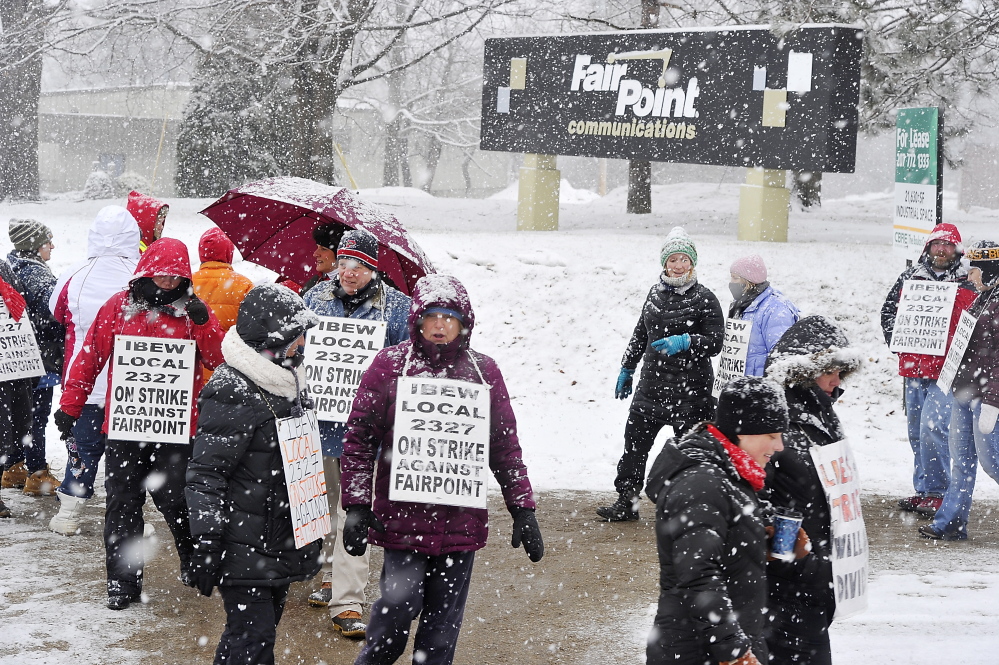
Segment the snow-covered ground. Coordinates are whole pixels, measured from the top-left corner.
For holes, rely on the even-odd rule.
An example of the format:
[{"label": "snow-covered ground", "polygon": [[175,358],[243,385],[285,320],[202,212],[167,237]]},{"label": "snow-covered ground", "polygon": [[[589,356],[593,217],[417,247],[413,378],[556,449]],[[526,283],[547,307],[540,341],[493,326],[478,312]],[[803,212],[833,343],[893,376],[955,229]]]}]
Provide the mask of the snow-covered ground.
[{"label": "snow-covered ground", "polygon": [[[697,244],[699,278],[727,304],[728,265],[741,254],[760,253],[769,267],[771,283],[793,299],[804,314],[821,314],[835,319],[869,360],[851,379],[838,409],[858,458],[865,492],[901,496],[911,490],[911,453],[907,444],[896,363],[880,335],[879,312],[884,296],[905,263],[891,252],[891,192],[825,201],[820,211],[791,213],[790,243],[752,243],[735,241],[738,185],[688,184],[654,187],[653,215],[625,215],[625,191],[619,188],[602,197],[580,190],[564,191],[559,232],[516,232],[516,200],[507,190],[488,200],[438,199],[419,191],[396,188],[362,191],[362,195],[391,209],[411,231],[440,271],[454,274],[467,285],[477,316],[473,346],[498,359],[514,400],[526,462],[536,488],[610,491],[628,405],[612,398],[621,357],[648,288],[657,280],[659,244],[671,227],[684,225]],[[943,664],[995,658],[999,642],[991,628],[999,611],[999,565],[962,561],[932,576],[882,571],[871,582],[871,610],[834,628],[837,662]],[[33,217],[49,225],[55,233],[52,267],[56,273],[85,256],[87,228],[96,211],[109,202],[59,200],[20,204],[0,203],[0,226],[10,217]],[[16,615],[51,612],[52,618],[64,611],[56,598],[28,594],[23,571],[35,550],[9,544],[25,535],[9,520],[0,523],[0,634],[14,628]],[[165,233],[188,243],[195,267],[197,239],[212,223],[196,213],[211,201],[173,199]],[[945,218],[961,227],[966,244],[985,237],[999,240],[999,210],[958,211],[950,193],[945,197]],[[128,623],[103,621],[98,640],[107,645],[129,629]],[[62,469],[65,460],[53,425],[48,450],[52,466]],[[235,266],[259,282],[271,278],[268,272],[245,262]],[[72,640],[54,621],[49,633],[29,639]],[[985,477],[977,496],[996,500],[999,490]],[[926,637],[944,634],[958,649]],[[0,233],[0,249],[11,249],[5,233]],[[0,656],[0,664],[18,661]]]}]

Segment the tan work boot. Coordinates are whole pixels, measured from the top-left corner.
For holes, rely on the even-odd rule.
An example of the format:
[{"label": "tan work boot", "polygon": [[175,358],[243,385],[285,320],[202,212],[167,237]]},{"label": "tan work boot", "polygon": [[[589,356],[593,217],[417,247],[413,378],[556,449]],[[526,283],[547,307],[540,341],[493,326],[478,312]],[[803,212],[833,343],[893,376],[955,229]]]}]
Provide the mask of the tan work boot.
[{"label": "tan work boot", "polygon": [[365,637],[366,625],[361,619],[361,614],[355,611],[348,610],[331,618],[334,625],[334,629],[338,631],[345,637],[356,639],[361,639]]},{"label": "tan work boot", "polygon": [[4,489],[15,488],[19,489],[24,487],[28,476],[27,469],[23,460],[4,471],[0,480],[0,486]]},{"label": "tan work boot", "polygon": [[56,488],[60,485],[60,481],[50,472],[48,465],[28,476],[24,484],[23,494],[30,496],[54,496]]}]

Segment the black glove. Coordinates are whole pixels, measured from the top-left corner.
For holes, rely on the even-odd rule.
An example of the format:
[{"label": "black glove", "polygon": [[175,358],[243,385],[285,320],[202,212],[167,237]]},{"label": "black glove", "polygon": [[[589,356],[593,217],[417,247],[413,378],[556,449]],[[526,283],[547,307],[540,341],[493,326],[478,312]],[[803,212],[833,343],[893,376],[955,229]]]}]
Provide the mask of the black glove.
[{"label": "black glove", "polygon": [[517,549],[522,544],[532,562],[537,562],[541,560],[544,554],[544,544],[539,525],[536,518],[534,509],[517,507],[510,510],[513,517],[513,532],[511,546]]},{"label": "black glove", "polygon": [[198,541],[195,546],[195,550],[191,556],[189,563],[189,575],[186,583],[193,588],[199,589],[200,594],[211,597],[213,588],[219,583],[219,571],[221,566],[222,552],[222,546],[219,540],[210,539]]},{"label": "black glove", "polygon": [[196,296],[191,295],[186,304],[185,309],[192,322],[196,325],[205,325],[210,319],[208,306]]},{"label": "black glove", "polygon": [[68,414],[61,409],[58,409],[54,415],[54,421],[61,435],[61,440],[65,441],[72,436],[72,431],[77,419]]},{"label": "black glove", "polygon": [[366,551],[368,540],[368,532],[369,528],[385,534],[385,526],[377,519],[370,505],[355,505],[346,508],[346,517],[343,532],[343,539],[345,550],[353,556],[362,556]]}]

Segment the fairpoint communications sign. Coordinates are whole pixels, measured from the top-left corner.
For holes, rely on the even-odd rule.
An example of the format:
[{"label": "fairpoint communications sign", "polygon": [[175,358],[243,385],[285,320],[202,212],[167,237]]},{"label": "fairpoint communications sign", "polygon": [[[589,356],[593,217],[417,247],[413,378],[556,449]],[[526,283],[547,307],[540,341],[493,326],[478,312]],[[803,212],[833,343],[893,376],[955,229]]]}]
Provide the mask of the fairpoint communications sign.
[{"label": "fairpoint communications sign", "polygon": [[484,150],[629,159],[829,172],[854,172],[862,33],[859,28],[839,25],[807,25],[785,35],[775,35],[767,26],[731,27],[696,30],[665,30],[486,39],[480,147]]}]

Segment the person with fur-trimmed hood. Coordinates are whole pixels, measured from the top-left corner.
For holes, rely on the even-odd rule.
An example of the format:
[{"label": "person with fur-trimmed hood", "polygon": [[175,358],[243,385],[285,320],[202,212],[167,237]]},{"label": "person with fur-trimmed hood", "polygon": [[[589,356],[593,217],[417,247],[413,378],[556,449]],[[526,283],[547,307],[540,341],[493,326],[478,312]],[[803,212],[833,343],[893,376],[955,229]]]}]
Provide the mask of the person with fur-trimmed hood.
[{"label": "person with fur-trimmed hood", "polygon": [[348,554],[364,555],[368,543],[385,548],[380,599],[374,602],[364,644],[355,665],[394,663],[403,653],[414,618],[420,617],[414,641],[414,661],[426,665],[449,665],[453,660],[470,583],[475,552],[486,545],[489,517],[487,509],[390,499],[398,379],[405,377],[431,377],[484,385],[489,387],[489,438],[488,463],[513,518],[513,547],[523,546],[533,563],[541,560],[545,548],[535,512],[533,492],[522,457],[514,414],[503,376],[494,360],[469,348],[475,318],[465,287],[453,276],[434,274],[421,278],[414,289],[408,320],[410,340],[380,351],[364,375],[353,404],[344,441],[341,484],[342,501],[347,515],[342,538]]},{"label": "person with fur-trimmed hood", "polygon": [[[933,517],[949,484],[949,426],[953,401],[952,395],[943,393],[936,384],[946,356],[903,352],[898,354],[900,375],[905,381],[904,398],[908,435],[914,458],[913,482],[915,493],[899,501],[898,505],[903,511],[915,512],[924,517]],[[891,344],[902,287],[906,280],[920,280],[958,283],[958,288],[950,322],[948,348],[963,312],[970,307],[976,295],[975,287],[968,281],[969,267],[963,259],[964,250],[960,232],[952,223],[937,224],[928,236],[918,262],[901,274],[888,294],[881,311],[881,323],[886,342]]]},{"label": "person with fur-trimmed hood", "polygon": [[[700,423],[680,439],[670,439],[654,462],[645,492],[656,505],[656,537],[660,568],[660,591],[657,613],[647,643],[647,665],[762,665],[768,662],[764,636],[766,589],[767,529],[758,493],[763,488],[769,460],[782,449],[781,433],[788,430],[788,410],[781,387],[760,377],[739,377],[725,384],[720,393],[714,423]],[[795,556],[807,556],[804,536],[800,533]]]},{"label": "person with fur-trimmed hood", "polygon": [[977,319],[966,350],[953,381],[952,392],[954,399],[950,423],[951,483],[931,524],[921,526],[918,531],[923,537],[937,540],[958,541],[968,539],[968,522],[975,485],[978,462],[993,480],[999,483],[999,432],[995,426],[999,415],[999,242],[983,240],[968,248],[966,255],[972,270],[969,276],[980,292],[968,313]]},{"label": "person with fur-trimmed hood", "polygon": [[[191,289],[191,271],[187,247],[180,240],[165,238],[152,243],[139,260],[128,289],[111,296],[101,308],[66,378],[65,387],[54,419],[63,436],[69,437],[104,367],[108,365],[107,382],[109,394],[116,368],[109,362],[118,335],[195,341],[194,378],[190,393],[190,415],[187,432],[193,432],[197,422],[197,397],[203,385],[203,366],[213,369],[223,361],[221,346],[223,333],[216,317]],[[122,610],[141,598],[143,577],[142,538],[144,528],[143,507],[147,488],[172,533],[180,560],[182,576],[188,574],[188,564],[193,548],[184,493],[185,472],[191,453],[191,444],[107,439],[105,462],[107,496],[104,533],[106,554],[108,609]],[[108,398],[103,431],[107,433],[114,401]]]},{"label": "person with fur-trimmed hood", "polygon": [[644,482],[647,459],[657,434],[667,425],[672,427],[675,436],[681,436],[697,423],[713,418],[715,404],[712,390],[714,375],[711,358],[721,352],[725,328],[724,316],[718,298],[706,287],[698,282],[696,273],[697,253],[695,244],[682,227],[676,227],[669,234],[660,251],[661,276],[649,292],[623,358],[615,389],[615,398],[624,399],[631,395],[633,376],[640,359],[643,364],[638,386],[631,404],[624,434],[624,449],[618,464],[614,484],[619,497],[613,504],[597,508],[596,513],[606,521],[638,521],[638,499]]},{"label": "person with fur-trimmed hood", "polygon": [[861,365],[861,354],[851,346],[839,327],[822,316],[809,316],[798,321],[785,332],[768,357],[765,376],[783,386],[789,412],[789,428],[783,433],[784,450],[775,454],[767,471],[766,496],[774,506],[799,511],[803,516],[802,527],[812,542],[812,556],[789,562],[774,560],[767,562],[769,623],[766,634],[772,664],[780,665],[793,664],[827,665],[832,661],[828,631],[835,609],[832,563],[831,515],[826,495],[809,451],[814,446],[827,445],[843,439],[845,435],[833,405],[843,391],[840,383]]},{"label": "person with fur-trimmed hood", "polygon": [[225,360],[199,395],[200,416],[187,475],[186,496],[190,511],[190,529],[196,543],[188,583],[208,597],[218,585],[228,619],[215,654],[216,665],[273,664],[276,633],[291,583],[309,579],[319,571],[320,539],[296,549],[287,484],[275,421],[295,415],[312,406],[304,392],[304,333],[319,322],[296,294],[282,286],[267,284],[252,288],[240,304],[236,323],[227,333],[221,347]]}]

